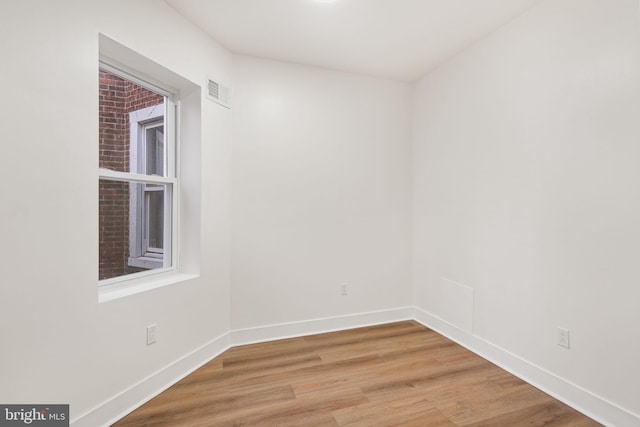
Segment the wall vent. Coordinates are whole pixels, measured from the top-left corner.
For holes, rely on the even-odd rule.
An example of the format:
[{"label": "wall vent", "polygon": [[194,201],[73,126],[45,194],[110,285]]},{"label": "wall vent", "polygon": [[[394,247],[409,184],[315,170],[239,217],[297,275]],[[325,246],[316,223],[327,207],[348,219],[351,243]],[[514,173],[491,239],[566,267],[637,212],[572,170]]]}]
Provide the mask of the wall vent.
[{"label": "wall vent", "polygon": [[207,79],[207,98],[227,108],[230,108],[230,91],[228,87],[221,84],[217,81],[209,77]]}]

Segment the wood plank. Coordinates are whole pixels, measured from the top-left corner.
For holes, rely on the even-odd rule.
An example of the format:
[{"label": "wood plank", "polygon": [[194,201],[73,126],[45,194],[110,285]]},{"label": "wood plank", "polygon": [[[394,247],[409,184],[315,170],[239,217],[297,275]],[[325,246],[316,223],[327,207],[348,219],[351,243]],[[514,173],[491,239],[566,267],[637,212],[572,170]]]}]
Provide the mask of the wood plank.
[{"label": "wood plank", "polygon": [[118,422],[114,426],[162,426],[189,427],[212,426],[436,426],[562,426],[591,427],[599,424],[460,346],[413,321],[406,321],[370,327],[249,345],[232,348]]}]

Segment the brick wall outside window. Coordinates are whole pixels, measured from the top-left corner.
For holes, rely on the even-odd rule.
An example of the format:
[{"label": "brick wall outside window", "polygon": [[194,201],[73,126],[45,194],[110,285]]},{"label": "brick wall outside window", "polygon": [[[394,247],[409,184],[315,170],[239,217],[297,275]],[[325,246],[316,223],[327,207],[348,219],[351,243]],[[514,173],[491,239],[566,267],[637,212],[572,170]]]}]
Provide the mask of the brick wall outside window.
[{"label": "brick wall outside window", "polygon": [[[147,107],[164,103],[162,96],[107,72],[100,71],[99,78],[99,167],[124,172],[129,172],[130,145],[129,140],[129,120],[128,113]],[[125,275],[142,270],[128,266],[129,248],[129,183],[100,180],[99,185],[99,280]]]}]

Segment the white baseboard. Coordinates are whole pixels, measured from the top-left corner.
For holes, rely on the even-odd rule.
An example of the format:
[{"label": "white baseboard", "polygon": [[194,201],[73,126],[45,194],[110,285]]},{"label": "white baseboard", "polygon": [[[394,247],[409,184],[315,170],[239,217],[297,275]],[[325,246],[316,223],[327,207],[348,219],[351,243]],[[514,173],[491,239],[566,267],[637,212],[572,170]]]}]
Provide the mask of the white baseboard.
[{"label": "white baseboard", "polygon": [[109,426],[145,403],[225,351],[230,347],[229,333],[224,334],[188,354],[99,405],[93,409],[71,420],[72,427],[84,427]]},{"label": "white baseboard", "polygon": [[85,427],[108,426],[142,405],[197,369],[213,359],[232,346],[314,334],[355,328],[412,319],[414,312],[412,307],[406,307],[397,309],[297,322],[231,331],[213,340],[120,393],[85,413],[71,420],[72,427]]},{"label": "white baseboard", "polygon": [[618,427],[640,427],[640,417],[537,366],[477,336],[468,333],[456,327],[435,315],[414,307],[404,307],[395,309],[282,324],[235,330],[220,336],[173,363],[146,378],[138,383],[71,421],[72,427],[85,427],[108,426],[145,403],[220,354],[233,346],[349,329],[406,320],[414,320],[452,340],[566,404],[607,426]]},{"label": "white baseboard", "polygon": [[417,308],[415,308],[414,320],[450,339],[557,399],[606,426],[617,427],[640,427],[640,417],[622,408],[523,359],[477,336],[468,333],[456,327],[437,316]]},{"label": "white baseboard", "polygon": [[413,319],[414,313],[413,306],[395,309],[318,319],[250,328],[231,331],[231,344],[234,346],[275,340],[336,331]]}]

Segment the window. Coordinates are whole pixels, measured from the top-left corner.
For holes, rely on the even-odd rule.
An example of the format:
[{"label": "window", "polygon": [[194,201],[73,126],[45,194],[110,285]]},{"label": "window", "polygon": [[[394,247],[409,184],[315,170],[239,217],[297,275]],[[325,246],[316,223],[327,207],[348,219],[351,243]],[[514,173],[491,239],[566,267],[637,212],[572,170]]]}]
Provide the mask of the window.
[{"label": "window", "polygon": [[176,170],[176,106],[174,97],[170,92],[149,83],[137,76],[120,70],[106,63],[101,63],[100,70],[99,105],[99,276],[100,284],[107,284],[127,279],[175,269],[175,245],[177,230],[177,202],[178,180]]},{"label": "window", "polygon": [[99,162],[98,177],[99,215],[96,219],[99,237],[98,254],[98,302],[104,303],[139,293],[190,281],[200,275],[201,262],[202,192],[202,100],[205,88],[103,34],[97,34],[100,61],[99,74]]}]

